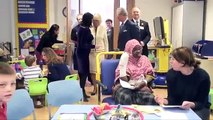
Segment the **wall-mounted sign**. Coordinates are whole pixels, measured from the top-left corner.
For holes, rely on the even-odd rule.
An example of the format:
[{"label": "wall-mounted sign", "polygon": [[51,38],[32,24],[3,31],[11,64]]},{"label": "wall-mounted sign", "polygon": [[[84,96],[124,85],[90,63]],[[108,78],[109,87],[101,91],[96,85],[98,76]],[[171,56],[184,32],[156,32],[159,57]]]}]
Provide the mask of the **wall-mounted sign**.
[{"label": "wall-mounted sign", "polygon": [[18,23],[24,23],[41,24],[46,24],[47,22],[47,12],[46,8],[47,10],[46,4],[47,6],[46,0],[17,0],[17,9]]}]

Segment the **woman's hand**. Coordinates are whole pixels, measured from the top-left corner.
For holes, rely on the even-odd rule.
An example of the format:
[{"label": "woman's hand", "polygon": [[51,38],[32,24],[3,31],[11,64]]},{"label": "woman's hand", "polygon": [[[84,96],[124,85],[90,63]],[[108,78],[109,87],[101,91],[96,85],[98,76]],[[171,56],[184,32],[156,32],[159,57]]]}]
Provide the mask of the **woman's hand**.
[{"label": "woman's hand", "polygon": [[155,101],[160,105],[163,105],[168,104],[168,100],[156,95],[155,97]]},{"label": "woman's hand", "polygon": [[184,109],[188,109],[193,108],[195,107],[195,103],[193,102],[187,101],[183,101],[182,105],[180,106]]},{"label": "woman's hand", "polygon": [[137,82],[135,83],[135,87],[136,89],[140,89],[144,87],[145,85],[146,87],[146,83],[143,81],[139,82]]}]

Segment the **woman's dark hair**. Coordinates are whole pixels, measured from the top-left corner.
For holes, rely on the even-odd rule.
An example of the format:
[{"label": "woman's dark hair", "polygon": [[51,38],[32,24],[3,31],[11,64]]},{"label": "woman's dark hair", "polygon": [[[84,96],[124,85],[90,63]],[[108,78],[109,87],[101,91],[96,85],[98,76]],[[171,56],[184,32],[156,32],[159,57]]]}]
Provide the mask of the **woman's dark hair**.
[{"label": "woman's dark hair", "polygon": [[[55,36],[55,31],[59,30],[59,25],[55,24],[54,24],[50,27],[49,31],[48,31],[51,36]],[[56,37],[57,39],[57,36]]]},{"label": "woman's dark hair", "polygon": [[90,13],[88,12],[83,15],[81,25],[86,27],[90,27],[92,23],[93,15]]},{"label": "woman's dark hair", "polygon": [[184,66],[187,65],[191,67],[194,66],[192,67],[198,68],[201,63],[199,62],[201,61],[196,60],[191,50],[192,49],[190,49],[187,47],[181,47],[174,49],[171,53],[171,55],[180,63],[184,64]]}]

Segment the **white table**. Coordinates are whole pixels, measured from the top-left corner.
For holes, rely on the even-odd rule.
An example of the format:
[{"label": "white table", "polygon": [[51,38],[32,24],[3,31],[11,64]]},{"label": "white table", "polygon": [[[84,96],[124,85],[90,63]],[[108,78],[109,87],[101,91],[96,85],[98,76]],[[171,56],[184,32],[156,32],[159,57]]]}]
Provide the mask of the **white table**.
[{"label": "white table", "polygon": [[[201,120],[197,114],[193,111],[191,109],[187,110],[183,110],[176,108],[172,109],[162,109],[162,113],[161,111],[160,116],[159,115],[143,113],[144,119],[147,120],[179,120]],[[63,113],[87,113],[91,112],[91,108],[98,105],[62,105],[57,111],[53,117],[52,120],[58,120],[60,114]],[[143,106],[141,107],[149,109],[152,108],[162,108],[159,106]],[[94,120],[94,118],[90,118],[93,120]]]}]

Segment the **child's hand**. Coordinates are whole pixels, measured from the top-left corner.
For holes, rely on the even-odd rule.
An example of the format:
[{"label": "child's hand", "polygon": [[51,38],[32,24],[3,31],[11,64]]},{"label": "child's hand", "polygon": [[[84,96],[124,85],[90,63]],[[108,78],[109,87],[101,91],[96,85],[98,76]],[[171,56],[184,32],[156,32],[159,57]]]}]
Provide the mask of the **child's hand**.
[{"label": "child's hand", "polygon": [[20,73],[16,73],[16,77],[17,79],[21,79],[22,77],[22,75]]}]

